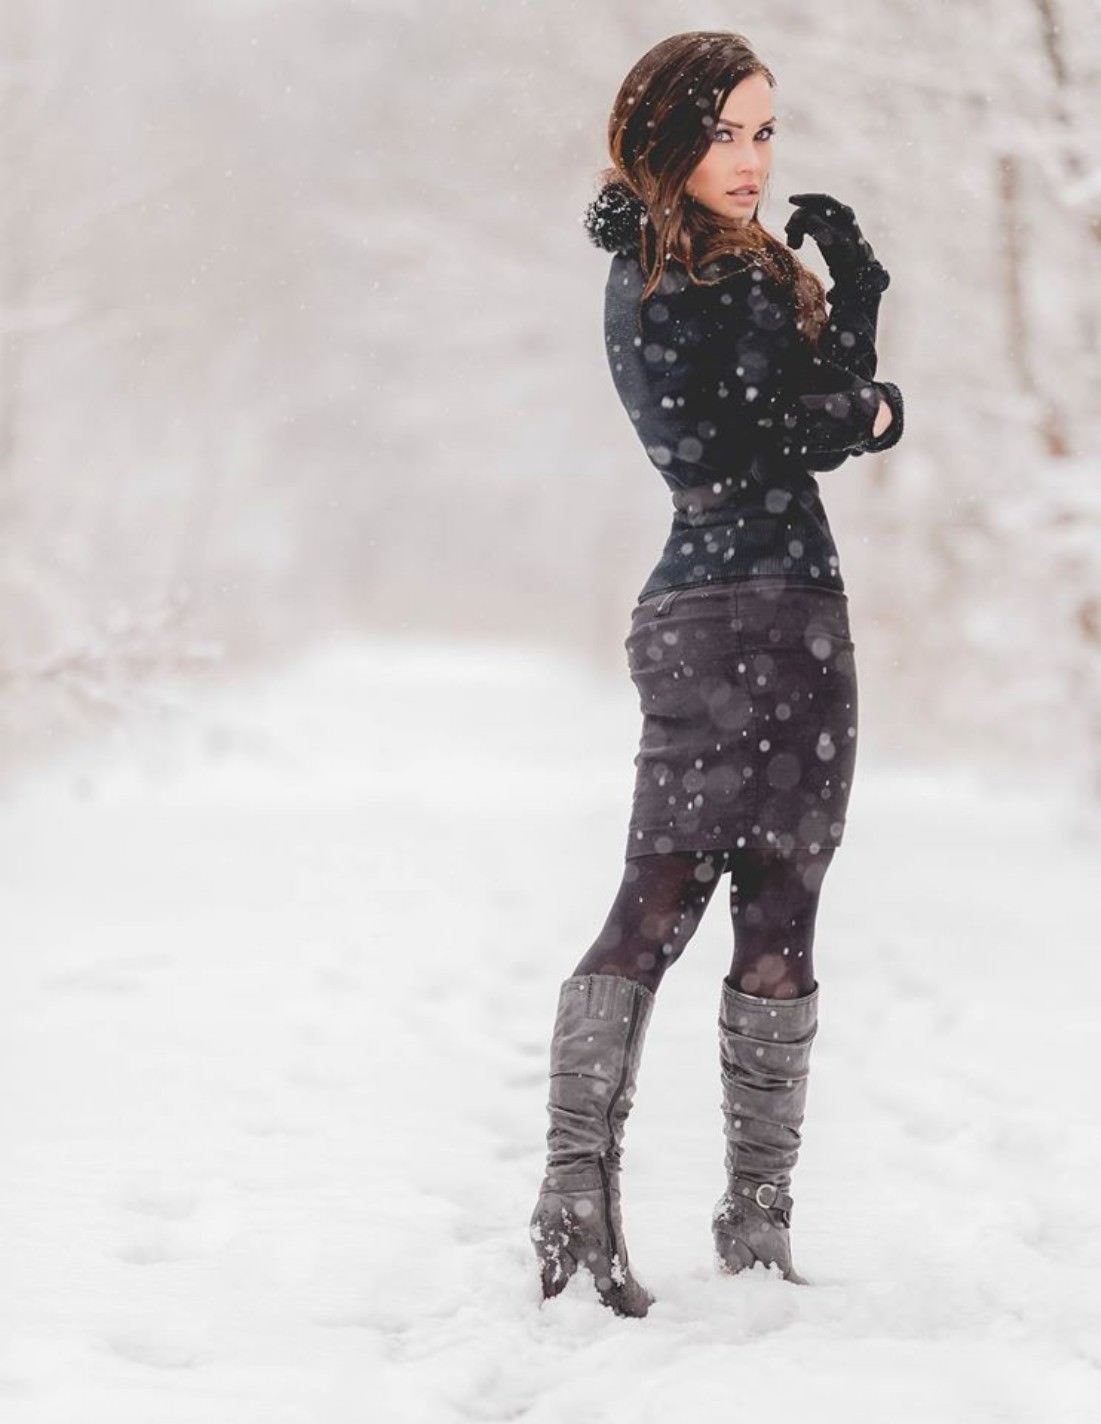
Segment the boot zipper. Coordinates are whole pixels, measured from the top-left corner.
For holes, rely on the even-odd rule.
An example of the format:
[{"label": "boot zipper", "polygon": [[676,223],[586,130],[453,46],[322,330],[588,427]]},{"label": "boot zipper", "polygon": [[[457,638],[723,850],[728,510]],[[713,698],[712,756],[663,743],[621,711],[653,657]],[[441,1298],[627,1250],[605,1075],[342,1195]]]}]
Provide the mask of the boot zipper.
[{"label": "boot zipper", "polygon": [[[638,1018],[640,1003],[639,997],[636,993],[633,1000],[630,1019],[625,1044],[623,1065],[617,1086],[609,1101],[606,1115],[610,1142],[615,1139],[612,1122],[613,1109],[624,1087],[628,1070],[630,1050]],[[614,1259],[618,1253],[612,1216],[611,1195],[604,1152],[598,1160],[602,1181],[605,1206],[605,1214],[611,1246],[610,1259]]]},{"label": "boot zipper", "polygon": [[617,1251],[614,1228],[612,1221],[612,1212],[610,1188],[605,1160],[603,1152],[598,1159],[598,1165],[601,1176],[606,1220],[610,1244],[609,1262],[614,1261]]},{"label": "boot zipper", "polygon": [[655,611],[657,616],[662,615],[678,595],[681,590],[675,589],[666,594],[664,598],[659,603]]}]

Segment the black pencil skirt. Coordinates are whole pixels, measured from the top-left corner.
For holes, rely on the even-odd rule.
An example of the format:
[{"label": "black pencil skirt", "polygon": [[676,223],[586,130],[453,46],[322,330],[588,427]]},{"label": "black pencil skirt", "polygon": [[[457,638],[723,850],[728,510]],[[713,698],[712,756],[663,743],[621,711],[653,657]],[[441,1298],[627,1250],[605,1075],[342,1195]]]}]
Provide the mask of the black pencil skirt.
[{"label": "black pencil skirt", "polygon": [[745,846],[789,852],[837,847],[842,841],[857,749],[857,680],[846,593],[832,589],[749,579],[662,592],[634,606],[625,646],[643,717],[625,858],[670,851],[731,849]]}]

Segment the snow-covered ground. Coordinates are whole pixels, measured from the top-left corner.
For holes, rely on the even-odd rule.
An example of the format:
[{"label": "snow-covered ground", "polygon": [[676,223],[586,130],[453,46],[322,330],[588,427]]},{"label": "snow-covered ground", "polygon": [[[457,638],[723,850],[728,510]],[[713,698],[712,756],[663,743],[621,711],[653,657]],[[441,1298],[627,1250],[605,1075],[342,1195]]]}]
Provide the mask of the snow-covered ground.
[{"label": "snow-covered ground", "polygon": [[624,1208],[634,1268],[659,1299],[645,1321],[615,1318],[583,1278],[543,1306],[526,1229],[543,1164],[548,1043],[558,986],[597,933],[618,880],[638,723],[634,689],[533,650],[376,642],[332,646],[277,677],[182,703],[178,721],[107,755],[74,757],[6,801],[2,840],[0,1412],[6,1424],[446,1424],[450,1420],[876,1422],[1091,1421],[1101,1417],[1101,1144],[1096,1093],[1101,991],[1096,902],[1097,839],[1068,828],[1058,803],[1015,799],[958,773],[930,780],[861,756],[845,842],[826,879],[814,950],[822,997],[792,1231],[805,1288],[764,1273],[720,1278],[712,1263],[708,1216],[723,1184],[715,1015],[732,938],[724,888],[659,994],[625,1143]]}]

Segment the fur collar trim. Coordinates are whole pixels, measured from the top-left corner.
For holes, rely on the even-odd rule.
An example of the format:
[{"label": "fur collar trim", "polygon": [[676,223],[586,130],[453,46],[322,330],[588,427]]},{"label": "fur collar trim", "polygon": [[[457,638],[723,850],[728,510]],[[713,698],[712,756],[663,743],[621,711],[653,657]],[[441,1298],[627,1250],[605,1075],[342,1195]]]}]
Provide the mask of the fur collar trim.
[{"label": "fur collar trim", "polygon": [[587,206],[581,220],[593,244],[607,251],[638,255],[642,225],[648,220],[644,204],[620,181],[614,180],[607,183]]}]

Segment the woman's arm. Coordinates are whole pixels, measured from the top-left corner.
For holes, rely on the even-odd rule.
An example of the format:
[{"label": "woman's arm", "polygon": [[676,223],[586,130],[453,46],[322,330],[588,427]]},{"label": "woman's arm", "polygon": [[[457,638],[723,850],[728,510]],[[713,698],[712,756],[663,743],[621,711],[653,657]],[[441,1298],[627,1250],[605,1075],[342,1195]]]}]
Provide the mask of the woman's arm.
[{"label": "woman's arm", "polygon": [[[723,379],[719,394],[725,397],[727,417],[742,424],[747,438],[778,445],[783,452],[800,456],[839,453],[864,448],[885,448],[901,435],[901,394],[893,383],[879,382],[821,354],[812,353],[796,332],[786,296],[765,276],[747,269],[730,277],[707,294],[713,317],[711,337]],[[872,432],[884,401],[890,408],[893,420],[878,440]]]},{"label": "woman's arm", "polygon": [[[828,359],[870,379],[875,376],[878,363],[876,346],[880,296],[891,280],[884,270],[878,281],[866,283],[862,287],[853,282],[837,282],[826,294],[830,309],[828,322],[819,336],[818,351]],[[828,454],[808,458],[809,467],[820,472],[835,469],[848,458],[888,448],[902,437],[902,397],[899,391],[895,411],[886,400],[880,408],[880,417],[889,418],[885,427],[877,417],[872,440],[861,446],[838,455]]]},{"label": "woman's arm", "polygon": [[880,288],[860,290],[854,283],[836,282],[826,294],[829,310],[829,318],[820,335],[817,348],[820,355],[868,379],[875,378],[878,362],[876,346],[879,309],[882,292],[890,282],[888,276]]}]

